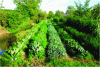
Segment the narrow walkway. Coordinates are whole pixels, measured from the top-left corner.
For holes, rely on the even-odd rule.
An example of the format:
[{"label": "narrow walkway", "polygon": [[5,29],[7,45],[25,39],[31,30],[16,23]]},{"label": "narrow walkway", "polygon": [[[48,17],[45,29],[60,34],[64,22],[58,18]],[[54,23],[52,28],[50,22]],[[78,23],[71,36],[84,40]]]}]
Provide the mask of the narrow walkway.
[{"label": "narrow walkway", "polygon": [[8,30],[4,29],[3,28],[0,24],[0,37],[1,35],[5,36],[3,35],[8,35],[10,32]]}]

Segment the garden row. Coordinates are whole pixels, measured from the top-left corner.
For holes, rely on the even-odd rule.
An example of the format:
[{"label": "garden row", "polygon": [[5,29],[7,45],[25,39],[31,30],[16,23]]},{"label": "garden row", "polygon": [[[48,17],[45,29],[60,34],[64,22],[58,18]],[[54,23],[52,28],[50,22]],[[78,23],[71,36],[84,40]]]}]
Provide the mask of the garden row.
[{"label": "garden row", "polygon": [[[32,27],[32,28],[25,37],[22,38],[22,40],[18,40],[16,44],[12,47],[11,47],[5,51],[1,57],[3,57],[1,59],[2,63],[0,64],[5,65],[8,63],[9,65],[9,63],[13,63],[15,60],[16,58],[18,61],[19,57],[19,56],[23,55],[24,52],[23,51],[26,47],[27,49],[27,44],[29,44],[29,40],[33,35],[34,37],[35,33],[37,33],[40,27],[43,23],[43,21],[40,23],[33,26],[35,27]],[[9,61],[12,59],[14,61]]]},{"label": "garden row", "polygon": [[74,57],[81,58],[88,58],[86,59],[94,57],[89,53],[91,52],[89,52],[82,47],[77,41],[76,42],[74,38],[73,40],[71,35],[70,35],[65,31],[63,30],[65,29],[58,27],[60,26],[56,26],[54,25],[56,29],[57,30],[60,37],[62,41],[66,48],[67,53],[70,55]]},{"label": "garden row", "polygon": [[62,43],[60,38],[56,30],[52,24],[50,20],[49,22],[48,29],[48,41],[49,43],[48,48],[48,52],[47,50],[49,59],[61,57],[66,57],[67,55],[65,54],[67,54],[63,44]]},{"label": "garden row", "polygon": [[[75,29],[71,27],[67,27],[66,25],[65,30],[72,35],[73,39],[77,40],[80,44],[82,46],[92,54],[93,54],[96,59],[99,57],[96,57],[100,54],[98,54],[99,52],[99,43],[97,39],[93,37],[92,37],[89,35],[83,34],[85,33],[80,32]],[[91,48],[88,48],[89,47]]]},{"label": "garden row", "polygon": [[[99,51],[98,53],[99,48],[99,44],[98,39],[95,38],[88,34],[86,34],[82,32],[80,32],[76,29],[74,29],[74,28],[69,26],[68,28],[65,24],[65,26],[60,24],[63,24],[63,21],[62,23],[58,22],[58,23],[53,22],[54,26],[55,24],[56,29],[58,29],[60,27],[67,31],[71,36],[72,38],[79,42],[80,45],[86,49],[84,50],[88,50],[91,54],[93,54],[96,59],[98,59],[98,56],[97,58]],[[88,47],[90,47],[91,46],[90,50]]]},{"label": "garden row", "polygon": [[63,27],[64,26],[70,26],[76,29],[81,32],[83,32],[87,34],[93,34],[91,35],[95,37],[96,35],[96,31],[98,23],[98,21],[96,20],[90,20],[92,19],[86,20],[81,20],[78,18],[73,18],[69,17],[66,19],[64,18],[54,17],[54,20],[53,21],[57,23],[59,25]]},{"label": "garden row", "polygon": [[47,29],[48,31],[47,25],[49,24],[45,23],[41,25],[38,32],[37,32],[35,36],[33,36],[30,38],[30,42],[28,50],[29,50],[28,53],[30,59],[35,56],[39,58],[43,58],[43,55],[45,58],[45,52],[46,50],[45,49],[48,44],[47,39]]},{"label": "garden row", "polygon": [[20,40],[18,40],[16,44],[12,47],[11,47],[5,51],[1,57],[2,57],[1,60],[2,61],[1,65],[5,65],[10,64],[14,65],[19,64],[21,65],[22,62],[25,62],[24,65],[25,63],[26,65],[26,60],[24,61],[23,59],[19,58],[20,56],[25,54],[25,49],[28,48],[28,60],[31,61],[32,61],[32,57],[44,58],[48,57],[46,58],[50,59],[62,57],[66,57],[67,55],[66,56],[66,51],[62,43],[58,34],[56,30],[52,24],[50,24],[50,20],[47,24],[47,20],[46,22],[42,22],[38,24],[37,24],[33,27],[32,28],[25,37],[24,37]]}]

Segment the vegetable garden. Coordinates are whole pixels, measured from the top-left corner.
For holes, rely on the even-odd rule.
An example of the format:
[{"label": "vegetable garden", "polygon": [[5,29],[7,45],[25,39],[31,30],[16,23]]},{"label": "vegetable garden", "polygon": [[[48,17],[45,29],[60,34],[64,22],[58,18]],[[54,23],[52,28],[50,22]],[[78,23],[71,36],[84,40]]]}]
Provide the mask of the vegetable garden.
[{"label": "vegetable garden", "polygon": [[[29,63],[27,62],[33,62],[32,59],[32,58],[36,57],[40,59],[43,58],[47,60],[48,60],[46,64],[44,65],[52,65],[53,62],[53,65],[58,65],[54,62],[59,58],[65,58],[67,57],[67,53],[73,57],[75,58],[84,59],[82,58],[89,59],[93,59],[91,58],[99,59],[97,58],[98,54],[98,45],[99,47],[97,39],[92,37],[89,35],[85,33],[80,32],[73,28],[68,26],[62,26],[61,23],[62,25],[65,21],[66,23],[65,19],[60,18],[60,21],[62,21],[64,22],[59,22],[59,20],[55,17],[52,23],[50,20],[46,21],[48,20],[43,20],[39,23],[33,26],[27,34],[23,38],[18,40],[13,46],[12,48],[12,46],[3,53],[1,57],[1,64],[2,66],[6,66],[10,64],[10,65],[17,66],[17,65],[20,66],[27,65],[28,67]],[[20,57],[25,54],[27,54],[27,59],[24,59],[20,58]],[[91,47],[89,50],[88,47],[91,46]],[[61,64],[59,61],[58,62]],[[66,62],[68,62],[67,60]],[[89,45],[86,45],[87,44]],[[76,61],[75,62],[76,64]]]}]

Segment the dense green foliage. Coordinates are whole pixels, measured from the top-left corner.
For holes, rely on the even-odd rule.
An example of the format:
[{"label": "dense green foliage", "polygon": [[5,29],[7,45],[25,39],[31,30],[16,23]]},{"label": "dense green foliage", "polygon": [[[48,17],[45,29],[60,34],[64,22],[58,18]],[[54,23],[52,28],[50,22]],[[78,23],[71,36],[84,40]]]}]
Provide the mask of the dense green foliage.
[{"label": "dense green foliage", "polygon": [[66,51],[63,45],[57,32],[54,27],[51,23],[49,23],[48,28],[48,33],[49,39],[48,37],[49,42],[48,51],[47,50],[48,54],[48,57],[49,59],[61,57],[66,57]]},{"label": "dense green foliage", "polygon": [[42,26],[41,24],[41,27],[38,29],[40,29],[36,35],[32,37],[31,37],[30,41],[31,39],[31,43],[29,45],[29,53],[28,53],[30,57],[32,54],[40,58],[44,56],[45,56],[45,49],[47,45],[47,38],[46,33],[47,35],[47,28],[48,30],[47,25],[45,22]]},{"label": "dense green foliage", "polygon": [[21,30],[23,27],[23,30],[26,30],[31,28],[30,24],[32,23],[29,22],[30,18],[29,17],[25,17],[17,11],[15,10],[0,10],[0,16],[1,14],[0,19],[0,25],[4,27],[9,31],[12,33],[17,32]]},{"label": "dense green foliage", "polygon": [[89,20],[91,19],[85,20],[81,20],[78,18],[74,18],[68,17],[66,23],[63,23],[67,26],[70,26],[76,29],[81,32],[87,33],[88,34],[92,34],[92,36],[96,37],[96,32],[98,21],[96,20]]},{"label": "dense green foliage", "polygon": [[[51,11],[47,14],[45,10],[44,13],[39,7],[39,6],[42,1],[43,0],[13,0],[14,4],[16,4],[17,7],[13,10],[0,9],[0,25],[5,28],[12,33],[16,33],[25,30],[30,29],[30,31],[23,37],[19,39],[18,40],[14,45],[9,47],[1,56],[0,62],[1,62],[0,66],[8,66],[12,65],[16,67],[19,66],[25,66],[30,64],[28,62],[32,61],[33,62],[32,58],[38,56],[40,59],[40,57],[44,58],[44,55],[46,60],[50,59],[50,62],[43,63],[46,65],[60,66],[64,67],[65,66],[92,66],[99,66],[99,63],[96,64],[95,62],[87,62],[85,63],[77,61],[68,61],[68,59],[67,59],[63,61],[57,60],[57,58],[62,57],[60,58],[65,57],[66,59],[66,52],[72,56],[75,57],[79,58],[83,58],[87,59],[92,57],[93,55],[94,57],[94,58],[98,60],[99,54],[99,43],[100,39],[94,38],[96,35],[96,30],[100,31],[100,26],[98,30],[97,26],[99,19],[98,19],[100,15],[99,12],[99,8],[100,4],[99,3],[93,6],[93,8],[91,11],[91,6],[89,9],[89,4],[90,0],[86,0],[86,1],[83,7],[83,5],[79,3],[79,5],[75,2],[77,9],[76,9],[72,6],[68,6],[68,10],[67,10],[65,15],[64,12],[57,10],[55,14]],[[20,57],[25,54],[29,55],[28,56],[28,58],[24,59],[20,58]],[[46,21],[42,20],[47,18],[51,21],[53,20],[55,22],[50,22]],[[33,23],[39,23],[33,26],[31,30],[30,28],[31,28],[30,24]],[[3,8],[3,5],[2,7],[3,0],[2,1],[2,3],[0,3],[0,8]],[[45,22],[48,22],[47,24]],[[99,33],[98,36],[100,33],[100,32],[97,33]],[[55,25],[55,29],[54,27]],[[68,26],[70,27],[67,27]],[[54,58],[56,59],[53,59]]]},{"label": "dense green foliage", "polygon": [[[86,50],[91,51],[89,52],[95,56],[99,55],[98,54],[99,48],[99,44],[97,39],[93,37],[92,38],[89,34],[85,34],[81,32],[80,32],[75,29],[71,27],[67,27],[67,25],[65,28],[67,32],[68,30],[68,33],[70,33],[74,39],[78,41],[82,47],[83,46]],[[88,47],[89,47],[91,46],[91,48],[89,50]]]},{"label": "dense green foliage", "polygon": [[82,58],[88,57],[86,58],[91,58],[92,57],[90,53],[86,50],[76,41],[74,40],[76,39],[72,39],[70,35],[65,31],[64,32],[63,28],[58,28],[60,29],[56,29],[58,30],[58,34],[59,34],[62,40],[65,44],[67,53],[71,55],[71,56],[75,56],[80,58],[84,57]]},{"label": "dense green foliage", "polygon": [[6,16],[7,11],[3,10],[0,10],[0,25],[4,27],[8,26],[7,25],[6,20],[7,19]]},{"label": "dense green foliage", "polygon": [[49,11],[48,16],[47,15],[48,19],[55,17],[53,16],[55,16],[53,12],[51,11]]},{"label": "dense green foliage", "polygon": [[99,66],[99,62],[94,63],[93,61],[85,62],[87,63],[76,61],[72,62],[74,61],[65,60],[61,61],[63,60],[56,59],[55,61],[55,59],[46,64],[48,65],[52,65],[56,67],[62,67],[60,66],[64,67],[68,66],[71,67],[69,66],[76,67],[80,67],[78,66],[83,67],[92,67],[93,66],[98,67]]},{"label": "dense green foliage", "polygon": [[[24,54],[24,53],[23,51],[25,48],[27,48],[27,44],[29,44],[29,40],[32,36],[34,36],[37,31],[39,30],[39,27],[43,24],[43,21],[37,25],[34,26],[32,29],[28,32],[28,34],[20,40],[18,40],[16,44],[14,44],[14,46],[9,48],[9,49],[7,49],[7,52],[4,52],[5,54],[2,55],[1,57],[4,57],[1,59],[1,62],[4,62],[3,64],[7,64],[8,61],[12,60],[10,58],[7,59],[7,56],[5,56],[5,54],[13,58],[12,59],[15,59],[16,58],[18,59],[20,55],[20,56]],[[5,58],[5,60],[3,61],[3,58]],[[12,63],[11,64],[13,63],[14,66],[14,63],[11,61]],[[4,62],[5,61],[5,62]],[[16,62],[17,63],[17,62]],[[18,63],[19,63],[19,62]]]},{"label": "dense green foliage", "polygon": [[53,20],[55,22],[59,22],[60,17],[59,19],[59,17],[54,17]]}]

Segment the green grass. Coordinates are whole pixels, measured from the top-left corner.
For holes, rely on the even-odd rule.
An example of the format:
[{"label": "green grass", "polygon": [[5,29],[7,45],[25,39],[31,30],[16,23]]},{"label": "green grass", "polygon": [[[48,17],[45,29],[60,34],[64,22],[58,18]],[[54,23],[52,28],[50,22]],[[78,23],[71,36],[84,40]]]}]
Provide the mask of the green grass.
[{"label": "green grass", "polygon": [[67,60],[62,61],[59,59],[55,59],[57,60],[53,60],[45,64],[49,66],[50,65],[57,66],[55,67],[59,67],[63,66],[61,67],[72,66],[94,66],[98,67],[99,66],[99,62],[95,62],[91,61],[84,63],[85,62],[75,61],[70,61],[66,59]]}]

